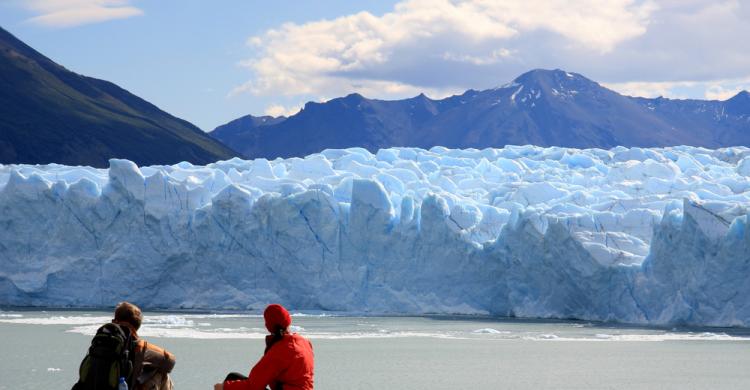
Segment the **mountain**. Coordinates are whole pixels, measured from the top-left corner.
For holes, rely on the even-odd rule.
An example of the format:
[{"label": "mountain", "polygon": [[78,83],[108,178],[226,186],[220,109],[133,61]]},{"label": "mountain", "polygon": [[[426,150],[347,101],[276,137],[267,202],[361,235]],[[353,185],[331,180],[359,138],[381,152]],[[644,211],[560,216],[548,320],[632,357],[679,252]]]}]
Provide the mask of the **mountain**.
[{"label": "mountain", "polygon": [[216,139],[227,145],[242,143],[244,139],[253,137],[254,130],[260,127],[278,124],[284,121],[287,118],[283,116],[278,117],[266,116],[262,116],[258,117],[250,115],[246,115],[218,127],[213,130],[210,135]]},{"label": "mountain", "polygon": [[230,158],[237,154],[187,121],[174,117],[148,102],[109,82],[76,74],[49,59],[22,42],[0,27],[0,163],[27,163],[38,164],[53,163],[107,167],[109,158],[127,158],[140,165],[169,164],[185,161],[202,164]]},{"label": "mountain", "polygon": [[248,157],[281,157],[302,156],[328,148],[363,147],[373,151],[386,147],[399,146],[469,148],[501,147],[508,144],[589,148],[609,148],[620,145],[630,147],[654,147],[676,145],[715,147],[750,144],[750,94],[743,92],[726,101],[652,99],[624,96],[581,75],[560,70],[536,70],[527,72],[502,87],[481,91],[470,90],[461,95],[435,101],[423,95],[408,99],[392,101],[368,99],[356,93],[322,103],[307,103],[299,113],[288,118],[276,118],[273,124],[236,126],[231,130],[224,125],[211,134]]}]

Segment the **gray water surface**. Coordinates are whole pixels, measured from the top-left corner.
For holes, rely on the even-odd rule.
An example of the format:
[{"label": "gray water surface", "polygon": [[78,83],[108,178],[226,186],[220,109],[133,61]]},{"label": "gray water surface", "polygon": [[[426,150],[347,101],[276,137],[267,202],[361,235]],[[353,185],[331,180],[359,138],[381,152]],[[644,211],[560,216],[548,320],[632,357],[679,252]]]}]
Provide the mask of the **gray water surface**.
[{"label": "gray water surface", "polygon": [[[750,389],[750,334],[744,331],[707,329],[652,329],[574,322],[517,321],[513,320],[439,317],[366,317],[296,314],[293,321],[297,331],[310,338],[314,345],[316,361],[315,384],[321,390],[369,389]],[[0,389],[69,389],[77,378],[77,368],[97,327],[111,318],[110,312],[2,311],[0,315]],[[178,361],[173,376],[176,390],[209,389],[229,371],[247,372],[263,352],[263,319],[258,315],[234,315],[145,313],[146,320],[140,332],[142,337],[175,353]]]}]

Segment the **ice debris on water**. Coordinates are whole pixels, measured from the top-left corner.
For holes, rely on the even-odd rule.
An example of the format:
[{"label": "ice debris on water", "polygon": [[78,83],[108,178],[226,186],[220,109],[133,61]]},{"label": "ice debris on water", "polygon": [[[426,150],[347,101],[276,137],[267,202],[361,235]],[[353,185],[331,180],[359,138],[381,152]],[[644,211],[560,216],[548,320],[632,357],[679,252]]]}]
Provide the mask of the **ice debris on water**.
[{"label": "ice debris on water", "polygon": [[481,328],[483,329],[478,329],[473,331],[473,333],[478,334],[506,334],[511,332],[506,331],[502,331],[492,328]]}]

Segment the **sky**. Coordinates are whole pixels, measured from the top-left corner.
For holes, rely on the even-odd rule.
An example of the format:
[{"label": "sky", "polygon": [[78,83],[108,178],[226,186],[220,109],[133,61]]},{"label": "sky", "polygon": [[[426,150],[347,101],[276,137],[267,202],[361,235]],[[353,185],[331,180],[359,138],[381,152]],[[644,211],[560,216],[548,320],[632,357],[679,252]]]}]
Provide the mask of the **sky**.
[{"label": "sky", "polygon": [[75,72],[113,82],[174,115],[189,120],[206,131],[244,115],[292,115],[308,101],[322,101],[356,92],[370,98],[395,99],[424,94],[439,99],[471,88],[482,90],[505,84],[526,71],[539,68],[575,71],[619,92],[633,96],[710,99],[725,99],[750,86],[750,1],[724,0],[371,0],[273,0],[0,0],[0,25],[48,57]]}]

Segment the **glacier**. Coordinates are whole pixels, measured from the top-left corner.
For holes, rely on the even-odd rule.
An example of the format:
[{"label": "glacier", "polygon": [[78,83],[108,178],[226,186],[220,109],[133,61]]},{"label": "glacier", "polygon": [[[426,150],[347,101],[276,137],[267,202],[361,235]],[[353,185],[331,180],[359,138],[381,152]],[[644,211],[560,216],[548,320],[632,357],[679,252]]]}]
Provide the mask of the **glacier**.
[{"label": "glacier", "polygon": [[148,308],[253,310],[278,301],[295,309],[392,314],[458,313],[541,318],[569,318],[642,324],[683,324],[717,326],[750,326],[750,148],[736,147],[713,150],[696,147],[584,149],[508,145],[501,149],[393,148],[371,153],[364,149],[328,150],[302,158],[222,161],[200,167],[185,162],[171,166],[138,166],[127,160],[111,159],[109,169],[55,165],[0,165],[0,306],[107,307],[126,298]]}]

